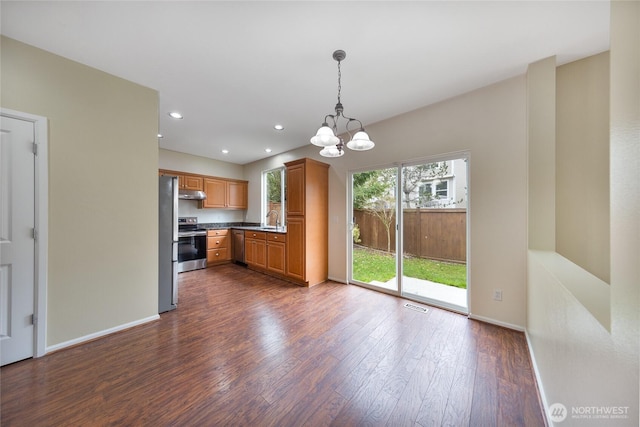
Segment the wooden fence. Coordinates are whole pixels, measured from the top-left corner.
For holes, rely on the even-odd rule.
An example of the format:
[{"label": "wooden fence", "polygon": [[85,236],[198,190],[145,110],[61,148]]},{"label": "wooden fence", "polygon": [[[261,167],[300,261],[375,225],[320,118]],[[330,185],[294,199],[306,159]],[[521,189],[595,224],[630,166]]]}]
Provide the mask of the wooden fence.
[{"label": "wooden fence", "polygon": [[[404,232],[403,237],[404,253],[423,258],[462,263],[466,263],[466,209],[403,209],[403,220]],[[354,210],[355,221],[360,230],[360,245],[381,250],[387,250],[387,231],[381,220],[371,212],[360,210]],[[395,251],[396,240],[395,217],[390,228],[391,246],[391,251]]]}]

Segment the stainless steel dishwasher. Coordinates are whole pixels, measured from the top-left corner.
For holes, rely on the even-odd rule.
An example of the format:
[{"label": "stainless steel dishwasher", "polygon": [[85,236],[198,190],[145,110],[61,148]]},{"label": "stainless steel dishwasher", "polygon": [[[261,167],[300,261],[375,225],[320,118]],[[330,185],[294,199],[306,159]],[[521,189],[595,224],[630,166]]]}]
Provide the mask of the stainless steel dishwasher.
[{"label": "stainless steel dishwasher", "polygon": [[233,229],[233,261],[237,264],[245,265],[246,267],[245,258],[244,232],[244,230]]}]

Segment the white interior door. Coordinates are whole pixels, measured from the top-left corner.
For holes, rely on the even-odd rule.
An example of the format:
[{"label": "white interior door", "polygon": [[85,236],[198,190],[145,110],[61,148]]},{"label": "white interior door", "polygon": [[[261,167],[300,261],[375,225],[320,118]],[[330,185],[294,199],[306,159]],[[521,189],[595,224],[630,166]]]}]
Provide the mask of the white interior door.
[{"label": "white interior door", "polygon": [[35,303],[35,241],[34,237],[35,215],[34,205],[35,185],[35,157],[33,152],[34,132],[34,123],[2,116],[0,126],[0,364],[3,365],[34,356],[34,330],[33,319]]}]

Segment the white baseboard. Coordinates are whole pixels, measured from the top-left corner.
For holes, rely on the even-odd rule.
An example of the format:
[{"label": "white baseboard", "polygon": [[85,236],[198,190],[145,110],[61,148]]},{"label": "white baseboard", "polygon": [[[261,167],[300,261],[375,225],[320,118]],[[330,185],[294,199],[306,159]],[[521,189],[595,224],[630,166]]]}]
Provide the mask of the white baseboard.
[{"label": "white baseboard", "polygon": [[490,318],[469,313],[468,316],[471,319],[480,321],[515,330],[521,332],[525,331],[524,327],[521,326],[500,321]]},{"label": "white baseboard", "polygon": [[549,415],[547,408],[550,408],[545,394],[543,385],[539,370],[538,369],[529,334],[525,328],[525,335],[533,369],[541,399],[542,400],[543,412],[549,427],[553,427],[554,424]]},{"label": "white baseboard", "polygon": [[331,281],[344,284],[349,284],[343,279],[338,279],[330,276],[329,275],[328,280]]},{"label": "white baseboard", "polygon": [[47,346],[44,354],[86,342],[98,338],[117,332],[136,326],[153,321],[157,320],[161,317],[157,313],[156,315],[141,319],[104,330],[57,344],[51,346]]}]

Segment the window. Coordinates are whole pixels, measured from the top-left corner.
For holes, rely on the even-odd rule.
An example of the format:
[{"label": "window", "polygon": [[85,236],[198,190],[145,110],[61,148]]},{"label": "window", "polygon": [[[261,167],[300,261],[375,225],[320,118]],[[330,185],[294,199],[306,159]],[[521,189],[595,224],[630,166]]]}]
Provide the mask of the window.
[{"label": "window", "polygon": [[282,226],[284,222],[285,181],[285,169],[282,167],[263,172],[263,186],[262,197],[263,201],[262,214],[264,219],[262,223],[268,226]]},{"label": "window", "polygon": [[447,199],[448,197],[448,180],[444,180],[446,181],[434,182],[435,186],[435,190],[436,198],[441,199]]},{"label": "window", "polygon": [[449,203],[450,192],[449,179],[439,180],[441,179],[435,179],[435,180],[422,183],[418,188],[419,194],[419,207],[446,207]]}]

